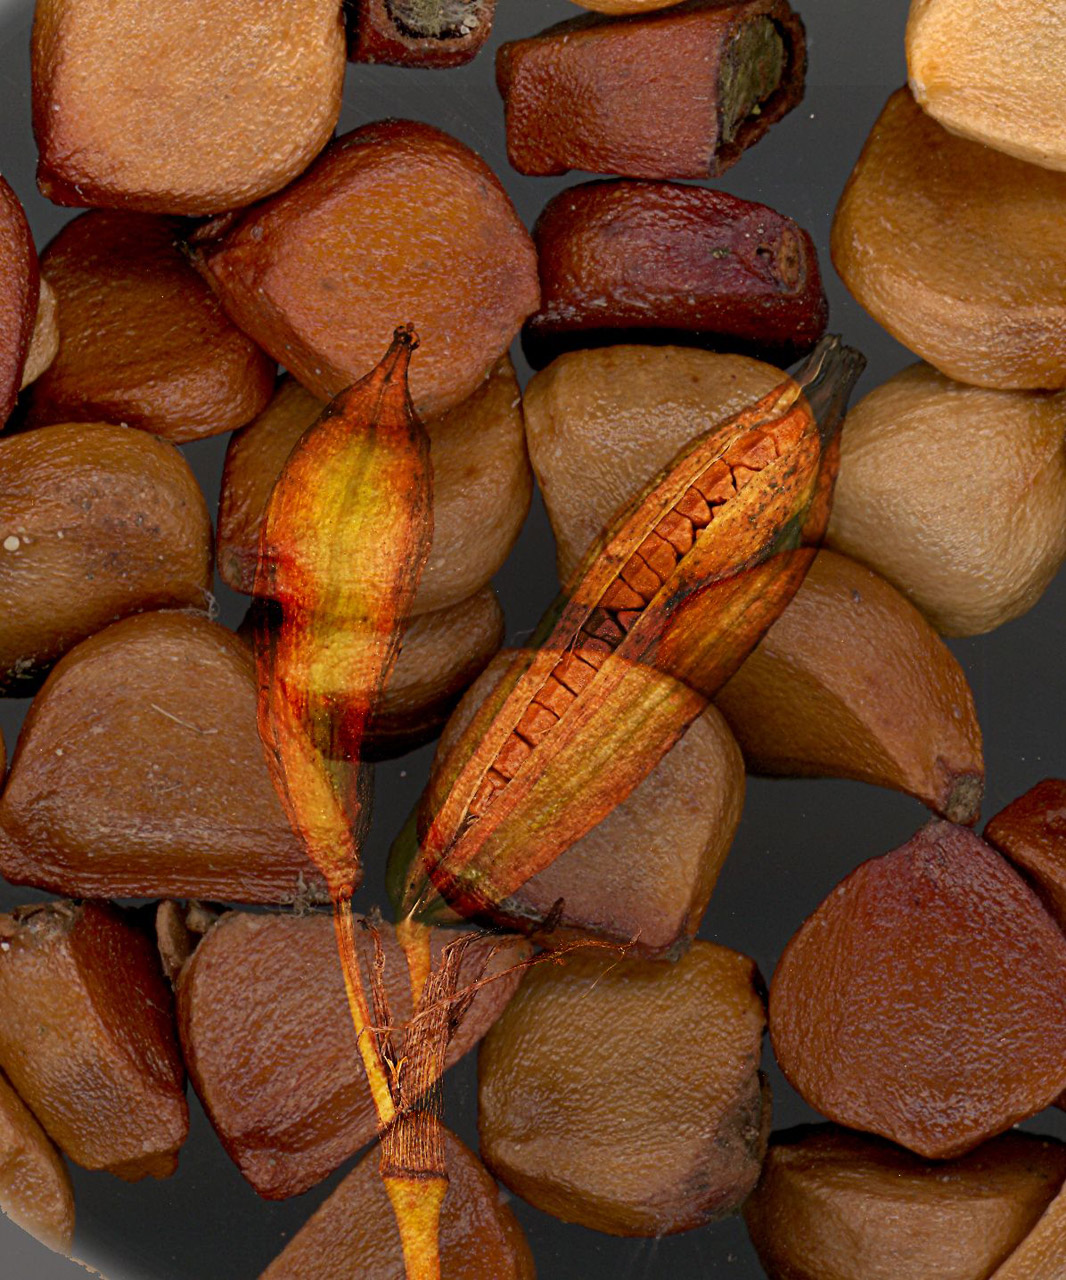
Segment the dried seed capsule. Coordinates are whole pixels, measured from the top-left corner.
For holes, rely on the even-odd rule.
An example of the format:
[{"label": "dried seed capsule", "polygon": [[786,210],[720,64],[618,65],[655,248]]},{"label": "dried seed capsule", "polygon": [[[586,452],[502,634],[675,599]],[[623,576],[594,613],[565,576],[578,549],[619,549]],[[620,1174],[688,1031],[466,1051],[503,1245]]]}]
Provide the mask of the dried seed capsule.
[{"label": "dried seed capsule", "polygon": [[41,278],[37,310],[29,347],[22,373],[21,385],[22,389],[34,382],[52,363],[58,353],[60,338],[58,323],[58,305],[55,292],[46,280]]},{"label": "dried seed capsule", "polygon": [[[529,452],[556,538],[558,575],[565,583],[619,508],[688,442],[775,388],[787,377],[781,370],[744,356],[712,354],[685,348],[622,346],[564,355],[530,381],[523,402]],[[678,509],[693,526],[710,522],[710,508],[700,494],[692,493]]]},{"label": "dried seed capsule", "polygon": [[982,739],[969,686],[961,666],[918,611],[873,572],[842,556],[820,551],[795,598],[715,701],[739,740],[749,770],[772,775],[849,777],[909,792],[952,821],[971,824],[978,816],[984,781]]},{"label": "dried seed capsule", "polygon": [[479,1056],[479,1132],[482,1157],[501,1181],[535,1206],[559,1218],[616,1235],[656,1236],[689,1229],[735,1210],[757,1181],[769,1126],[769,1092],[758,1070],[765,1019],[755,964],[738,953],[698,940],[678,963],[620,958],[600,952],[574,952],[559,966],[540,966],[528,972],[512,1003],[486,1039]]},{"label": "dried seed capsule", "polygon": [[[259,1280],[324,1280],[328,1277],[360,1276],[361,1280],[392,1280],[403,1273],[400,1240],[392,1211],[378,1172],[379,1153],[372,1149],[336,1189],[261,1276]],[[444,1131],[444,1146],[449,1185],[442,1209],[440,1227],[441,1273],[467,1280],[535,1280],[534,1262],[520,1225],[500,1197],[497,1186],[476,1156],[450,1132]]]},{"label": "dried seed capsule", "polygon": [[1066,1150],[1060,1142],[1024,1133],[1004,1134],[956,1160],[930,1163],[877,1139],[824,1125],[803,1127],[772,1135],[759,1185],[743,1209],[749,1232],[769,1280],[970,1280],[991,1276],[998,1264],[1028,1235],[1066,1178]]},{"label": "dried seed capsule", "polygon": [[1036,7],[1023,6],[1015,10],[981,10],[961,0],[912,0],[905,37],[910,86],[920,106],[951,131],[1029,162],[1054,169],[1066,169],[1066,135],[1059,103],[1059,85],[1054,69],[1066,54],[1062,28]]},{"label": "dried seed capsule", "polygon": [[415,321],[422,345],[411,371],[411,391],[420,416],[432,416],[454,407],[476,390],[539,301],[534,247],[497,178],[471,150],[439,130],[413,121],[389,121],[365,126],[334,141],[304,175],[282,193],[247,212],[216,244],[198,249],[199,266],[232,318],[315,394],[328,399],[366,373],[378,362],[383,341],[400,317]]},{"label": "dried seed capsule", "polygon": [[618,181],[586,184],[565,189],[548,204],[533,230],[539,258],[542,304],[523,329],[523,346],[533,366],[541,367],[563,351],[611,345],[624,336],[646,341],[668,341],[750,351],[785,365],[807,352],[824,333],[828,310],[813,242],[807,232],[770,208],[718,191],[676,184]]},{"label": "dried seed capsule", "polygon": [[[483,588],[500,568],[518,536],[530,506],[532,480],[524,438],[520,391],[510,360],[504,356],[474,394],[456,408],[426,423],[433,471],[433,540],[412,610],[416,615],[457,605]],[[232,439],[226,458],[219,511],[218,564],[222,579],[237,591],[251,592],[254,577],[260,528],[269,493],[294,444],[321,414],[324,404],[287,378],[264,413]]]},{"label": "dried seed capsule", "polygon": [[841,466],[827,538],[829,546],[869,565],[910,598],[942,634],[979,635],[1031,609],[1066,557],[1066,396],[999,392],[960,386],[924,364],[906,369],[866,396],[849,414],[841,443]]},{"label": "dried seed capsule", "polygon": [[172,1003],[151,941],[107,905],[61,903],[22,909],[0,920],[0,1066],[52,1139],[75,1162],[89,1169],[105,1169],[128,1181],[171,1175],[189,1128],[183,1069],[174,1034]]},{"label": "dried seed capsule", "polygon": [[802,98],[806,62],[803,25],[784,0],[746,0],[726,6],[713,0],[690,0],[685,4],[621,21],[590,15],[561,23],[534,37],[502,45],[497,56],[497,82],[506,106],[508,152],[512,164],[520,173],[546,175],[574,169],[639,178],[704,178],[721,174]]},{"label": "dried seed capsule", "polygon": [[[228,1153],[261,1196],[278,1200],[309,1189],[376,1135],[377,1120],[355,1041],[332,924],[328,916],[257,915],[232,913],[207,934],[184,969],[177,986],[179,1025],[186,1062],[194,1085]],[[519,976],[516,972],[480,988],[449,1046],[447,1060],[450,1066],[483,1036],[514,992]],[[398,1024],[411,1017],[411,983],[403,952],[390,926],[380,925],[386,959],[385,978],[391,1008]],[[463,963],[464,982],[474,980],[497,941],[487,937],[472,947]],[[528,954],[527,944],[514,941],[491,960],[489,972],[500,973]],[[436,929],[431,942],[435,962],[450,934]]]},{"label": "dried seed capsule", "polygon": [[41,271],[57,295],[62,343],[57,359],[34,385],[28,400],[31,425],[69,421],[110,421],[143,428],[180,443],[240,427],[265,406],[273,388],[274,365],[251,341],[228,321],[218,303],[186,259],[177,242],[182,226],[177,220],[101,210],[82,215],[63,228],[42,255]]},{"label": "dried seed capsule", "polygon": [[0,1210],[14,1222],[57,1253],[69,1254],[73,1240],[75,1212],[73,1193],[68,1173],[55,1148],[37,1122],[4,1078],[0,1074]]},{"label": "dried seed capsule", "polygon": [[282,0],[252,14],[242,0],[200,0],[193,22],[185,8],[161,0],[45,0],[37,7],[32,49],[34,128],[40,152],[37,184],[55,203],[198,215],[244,206],[277,190],[299,174],[328,141],[340,112],[345,63],[345,38],[339,0]]},{"label": "dried seed capsule", "polygon": [[1066,780],[1046,779],[1007,806],[989,821],[984,832],[985,839],[1013,863],[1030,881],[1054,918],[1066,930]]},{"label": "dried seed capsule", "polygon": [[349,11],[349,57],[352,61],[416,67],[448,68],[467,64],[478,54],[491,32],[497,0],[346,0]]},{"label": "dried seed capsule", "polygon": [[1055,389],[1066,386],[1066,303],[1058,283],[1066,271],[1066,237],[1046,213],[1066,201],[1066,176],[1032,166],[953,135],[920,109],[906,88],[892,95],[873,129],[835,212],[831,241],[832,259],[845,284],[862,306],[899,341],[947,375],[977,386],[1004,389]]},{"label": "dried seed capsule", "polygon": [[256,729],[256,687],[253,661],[245,645],[224,628],[193,612],[154,612],[123,620],[80,644],[58,664],[31,706],[0,804],[0,871],[7,879],[81,897],[197,897],[223,901],[274,902],[325,898],[325,887],[289,827],[270,781]]},{"label": "dried seed capsule", "polygon": [[774,975],[770,998],[770,1032],[783,1073],[811,1105],[840,1124],[885,1136],[921,1155],[937,1159],[960,1155],[1043,1108],[1066,1087],[1066,939],[1018,874],[969,830],[934,820],[902,848],[859,866],[821,905],[790,941]]},{"label": "dried seed capsule", "polygon": [[193,473],[178,450],[146,433],[116,426],[89,423],[48,426],[0,440],[0,690],[19,693],[29,688],[61,654],[117,618],[146,609],[205,605],[211,583],[211,524],[204,500]]},{"label": "dried seed capsule", "polygon": [[0,429],[11,414],[17,394],[23,382],[23,372],[30,346],[38,302],[39,278],[37,257],[31,232],[20,202],[8,183],[0,176]]}]

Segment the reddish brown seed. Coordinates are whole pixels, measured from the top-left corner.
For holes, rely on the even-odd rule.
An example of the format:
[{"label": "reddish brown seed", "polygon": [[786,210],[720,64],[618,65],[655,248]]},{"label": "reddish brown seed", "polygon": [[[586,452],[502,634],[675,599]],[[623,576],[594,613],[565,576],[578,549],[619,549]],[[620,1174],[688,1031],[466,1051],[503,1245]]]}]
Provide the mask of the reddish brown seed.
[{"label": "reddish brown seed", "polygon": [[81,897],[168,897],[267,903],[326,899],[326,888],[288,825],[271,783],[256,729],[256,682],[251,654],[237,637],[199,613],[159,611],[124,620],[83,642],[61,660],[38,694],[27,716],[0,805],[0,871],[7,879]]},{"label": "reddish brown seed", "polygon": [[523,347],[535,367],[542,367],[562,351],[610,345],[622,340],[669,341],[751,352],[785,365],[810,349],[824,331],[828,312],[814,244],[802,227],[765,206],[741,200],[724,192],[668,183],[616,181],[585,184],[565,189],[546,206],[534,229],[540,268],[542,305],[523,330]]},{"label": "reddish brown seed", "polygon": [[8,1082],[0,1074],[0,1211],[30,1234],[56,1252],[69,1255],[73,1241],[75,1213],[73,1193],[68,1173],[54,1146]]},{"label": "reddish brown seed", "polygon": [[1030,881],[1059,925],[1066,930],[1066,780],[1045,779],[991,818],[985,829],[985,839],[1011,861]]},{"label": "reddish brown seed", "polygon": [[803,25],[784,0],[744,0],[728,5],[709,0],[694,0],[662,12],[619,20],[591,15],[561,23],[531,38],[502,45],[497,56],[497,82],[506,106],[508,150],[512,165],[521,173],[547,175],[574,169],[639,178],[704,178],[722,173],[802,98],[806,58]]},{"label": "reddish brown seed", "polygon": [[316,395],[328,399],[371,370],[399,317],[416,321],[421,344],[411,368],[411,393],[420,416],[430,417],[455,407],[477,389],[539,301],[535,251],[504,190],[488,166],[461,142],[426,124],[393,120],[366,126],[335,140],[304,175],[280,194],[253,208],[215,245],[197,250],[198,264],[233,319]]},{"label": "reddish brown seed", "polygon": [[789,1080],[812,1106],[838,1123],[885,1136],[921,1155],[938,1159],[959,1155],[1043,1108],[1066,1087],[1066,939],[1019,874],[969,830],[934,820],[902,848],[863,864],[836,888],[791,940],[774,975],[770,999],[770,1032],[779,1063]]},{"label": "reddish brown seed", "polygon": [[491,32],[497,0],[347,0],[350,32],[349,57],[352,61],[416,67],[450,68],[468,63],[477,55]]},{"label": "reddish brown seed", "polygon": [[129,1181],[171,1175],[189,1128],[183,1069],[174,1033],[172,1003],[152,942],[107,905],[60,902],[21,910],[0,918],[0,1066],[52,1139],[75,1162],[89,1169],[105,1169]]},{"label": "reddish brown seed", "polygon": [[39,284],[37,257],[31,232],[20,202],[8,183],[0,176],[0,429],[10,416],[20,389],[37,311]]},{"label": "reddish brown seed", "polygon": [[694,528],[691,520],[679,511],[675,510],[662,519],[656,529],[656,533],[671,544],[679,555],[685,555],[691,548],[694,541]]},{"label": "reddish brown seed", "polygon": [[80,216],[65,226],[44,252],[40,268],[58,299],[61,346],[57,357],[29,392],[29,419],[32,425],[76,421],[107,421],[139,427],[180,443],[242,427],[266,405],[273,389],[275,364],[226,318],[219,303],[189,263],[177,242],[183,227],[177,220],[123,212],[96,211]]},{"label": "reddish brown seed", "polygon": [[[354,1039],[332,925],[328,916],[230,914],[208,933],[181,974],[177,989],[180,1034],[190,1077],[226,1149],[259,1194],[269,1199],[283,1199],[312,1187],[374,1136],[378,1125]],[[482,1037],[514,993],[518,973],[490,982],[478,992],[449,1045],[447,1061],[450,1066]],[[394,1020],[400,1024],[411,1016],[411,984],[403,954],[390,925],[378,925],[386,955],[385,979]],[[474,980],[497,939],[487,937],[470,949],[462,965],[462,984]],[[500,973],[529,954],[525,942],[509,942],[490,962],[490,973]],[[434,959],[453,934],[435,929],[432,940]]]}]

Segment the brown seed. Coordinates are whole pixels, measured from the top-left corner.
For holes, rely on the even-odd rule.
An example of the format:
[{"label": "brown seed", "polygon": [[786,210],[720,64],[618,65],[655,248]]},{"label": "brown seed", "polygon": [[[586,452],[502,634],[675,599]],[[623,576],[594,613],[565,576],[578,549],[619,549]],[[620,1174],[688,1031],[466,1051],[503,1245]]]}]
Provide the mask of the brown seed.
[{"label": "brown seed", "polygon": [[256,687],[252,657],[240,639],[202,615],[182,612],[154,612],[123,620],[80,644],[57,665],[30,708],[0,804],[0,870],[6,879],[80,897],[192,897],[223,901],[266,902],[326,899],[325,887],[287,823],[269,779],[256,728]]},{"label": "brown seed", "polygon": [[690,0],[686,4],[622,20],[589,14],[557,25],[533,37],[502,45],[497,56],[497,83],[505,102],[509,158],[520,174],[549,175],[576,169],[638,178],[704,178],[721,174],[802,98],[806,61],[804,29],[785,0],[747,0],[725,6],[715,0]]},{"label": "brown seed", "polygon": [[[635,945],[640,952],[655,953],[678,947],[696,932],[730,847],[743,809],[745,786],[743,759],[720,713],[709,707],[629,798],[501,906],[501,915],[514,928],[536,931],[550,921],[551,932],[539,940],[553,944],[589,934]],[[444,730],[434,761],[439,767],[506,670],[512,651],[500,653],[471,687]]]},{"label": "brown seed", "polygon": [[751,1237],[770,1280],[973,1280],[991,1276],[997,1265],[1025,1238],[1058,1191],[1066,1174],[1066,1150],[1060,1142],[1023,1133],[1004,1134],[955,1161],[929,1163],[879,1140],[827,1126],[806,1126],[772,1136],[759,1185],[743,1211]]},{"label": "brown seed", "polygon": [[164,973],[173,986],[181,970],[197,946],[200,939],[218,920],[218,912],[195,901],[184,905],[171,899],[166,899],[157,904],[154,919],[157,946]]},{"label": "brown seed", "polygon": [[[332,923],[328,916],[230,914],[208,933],[181,974],[177,989],[179,1025],[185,1059],[194,1085],[228,1153],[261,1196],[280,1200],[309,1189],[376,1135],[377,1121],[354,1039]],[[513,994],[518,981],[517,972],[490,983],[479,991],[449,1045],[447,1063],[452,1065],[482,1037]],[[411,986],[405,960],[390,925],[379,925],[386,956],[385,978],[394,1021],[401,1023],[411,1016]],[[497,939],[487,937],[472,947],[463,963],[463,983],[474,980]],[[491,960],[489,972],[499,973],[528,955],[528,944],[514,940]],[[452,933],[436,929],[432,939],[435,962]]]},{"label": "brown seed", "polygon": [[[523,525],[531,501],[532,479],[525,443],[520,392],[510,359],[504,356],[473,395],[456,408],[428,422],[434,483],[433,538],[429,559],[421,577],[414,607],[415,615],[447,608],[479,592],[502,566]],[[270,491],[292,447],[325,406],[291,379],[282,380],[270,405],[253,423],[233,437],[226,458],[219,512],[218,562],[221,578],[236,591],[252,591],[262,518]]]},{"label": "brown seed", "polygon": [[849,413],[842,436],[841,463],[828,534],[829,546],[869,565],[908,596],[943,635],[969,635],[985,632],[1027,611],[1038,599],[1066,557],[1066,395],[999,392],[958,385],[926,365],[914,365],[870,393]]},{"label": "brown seed", "polygon": [[712,354],[686,348],[618,346],[611,348],[563,355],[529,382],[523,404],[530,455],[555,533],[559,576],[565,582],[617,510],[674,457],[683,444],[779,386],[786,377],[780,370],[744,356]]},{"label": "brown seed", "polygon": [[[379,1174],[379,1152],[375,1149],[366,1155],[263,1273],[259,1280],[343,1280],[356,1275],[362,1280],[391,1280],[404,1274],[401,1247],[394,1215]],[[443,1139],[448,1185],[440,1220],[441,1275],[464,1280],[535,1280],[534,1264],[528,1245],[516,1218],[500,1197],[497,1186],[475,1155],[446,1129]]]},{"label": "brown seed", "polygon": [[770,1032],[781,1069],[807,1102],[836,1122],[886,1137],[925,1157],[938,1159],[960,1155],[1043,1108],[1066,1087],[1066,939],[1021,877],[969,830],[933,820],[902,848],[863,864],[837,887],[790,941],[774,975],[770,998]]},{"label": "brown seed", "polygon": [[32,47],[34,127],[39,149],[38,186],[55,203],[198,215],[244,206],[277,190],[299,174],[328,141],[340,112],[345,63],[345,36],[339,0],[279,0],[251,14],[242,0],[200,0],[193,22],[185,8],[160,0],[45,0],[37,7]]},{"label": "brown seed", "polygon": [[177,1166],[177,1154],[189,1131],[183,1069],[174,1033],[172,1003],[151,941],[107,905],[60,902],[20,910],[0,918],[0,1066],[60,1150],[84,1168],[107,1170],[128,1181],[171,1175]]},{"label": "brown seed", "polygon": [[758,1068],[765,1018],[756,965],[741,954],[699,940],[677,963],[620,958],[604,951],[573,953],[560,966],[542,965],[528,972],[512,1003],[486,1039],[479,1056],[479,1129],[482,1158],[505,1184],[535,1206],[560,1218],[615,1235],[655,1236],[689,1229],[733,1211],[756,1183],[770,1125],[768,1090]]},{"label": "brown seed", "polygon": [[60,338],[58,322],[58,305],[55,292],[46,280],[41,278],[38,305],[29,347],[22,373],[21,385],[22,389],[34,382],[52,363],[58,353]]},{"label": "brown seed", "polygon": [[666,341],[748,351],[787,365],[811,348],[824,331],[828,312],[814,244],[803,228],[769,208],[721,192],[676,184],[617,181],[585,184],[565,189],[548,204],[533,230],[540,266],[542,305],[523,330],[523,347],[534,366],[540,368],[562,351],[610,345],[627,336],[635,340]]},{"label": "brown seed", "polygon": [[177,220],[102,210],[82,215],[64,227],[42,255],[41,271],[58,298],[61,350],[49,369],[35,383],[29,397],[30,424],[104,420],[143,428],[179,443],[223,432],[245,424],[268,403],[274,380],[274,363],[226,319],[216,299],[190,266],[177,242],[183,226]]},{"label": "brown seed", "polygon": [[953,821],[970,824],[978,817],[984,778],[982,738],[969,685],[959,663],[921,615],[906,599],[869,569],[831,551],[819,552],[797,595],[716,700],[736,736],[750,771],[777,776],[849,777],[908,792]]},{"label": "brown seed", "polygon": [[920,106],[951,131],[1022,159],[1051,169],[1066,169],[1066,134],[1059,101],[1059,86],[1054,69],[1066,55],[1066,43],[1060,23],[1048,22],[1038,8],[982,9],[961,0],[912,0],[906,32],[906,47],[910,86]]},{"label": "brown seed", "polygon": [[1066,929],[1066,780],[1046,779],[1007,806],[990,820],[984,832],[985,839],[1015,865],[1032,883],[1048,910],[1062,928]]},{"label": "brown seed", "polygon": [[1066,176],[1025,163],[953,135],[920,109],[906,88],[892,95],[873,129],[836,210],[831,239],[832,259],[845,284],[862,306],[899,341],[947,375],[978,386],[1005,389],[1066,387],[1066,302],[1057,283],[1066,272],[1066,237],[1046,213],[1066,201]]},{"label": "brown seed", "polygon": [[650,12],[659,9],[671,7],[681,2],[681,0],[574,0],[580,7],[602,13],[614,15],[626,15]]},{"label": "brown seed", "polygon": [[394,120],[365,126],[334,141],[297,183],[244,215],[216,245],[198,249],[199,266],[233,319],[316,395],[328,399],[371,370],[399,318],[415,322],[422,343],[411,367],[411,394],[422,418],[445,412],[475,392],[539,301],[535,251],[502,186],[480,157],[449,135],[422,123]]},{"label": "brown seed", "polygon": [[0,1210],[14,1222],[57,1253],[69,1254],[73,1243],[75,1208],[69,1175],[55,1148],[37,1122],[5,1079],[0,1074]]},{"label": "brown seed", "polygon": [[1066,1192],[1060,1191],[1040,1219],[1022,1242],[994,1273],[990,1280],[1064,1280],[1066,1276]]},{"label": "brown seed", "polygon": [[205,605],[211,583],[211,524],[204,499],[193,473],[178,449],[143,432],[99,423],[45,426],[0,440],[0,688],[16,692],[38,679],[66,650],[118,618],[148,609]]},{"label": "brown seed", "polygon": [[416,67],[450,68],[468,63],[477,55],[491,32],[497,0],[349,0],[349,57],[352,61]]},{"label": "brown seed", "polygon": [[0,429],[8,419],[14,407],[30,345],[38,303],[39,279],[37,257],[31,232],[20,202],[8,183],[0,176]]}]

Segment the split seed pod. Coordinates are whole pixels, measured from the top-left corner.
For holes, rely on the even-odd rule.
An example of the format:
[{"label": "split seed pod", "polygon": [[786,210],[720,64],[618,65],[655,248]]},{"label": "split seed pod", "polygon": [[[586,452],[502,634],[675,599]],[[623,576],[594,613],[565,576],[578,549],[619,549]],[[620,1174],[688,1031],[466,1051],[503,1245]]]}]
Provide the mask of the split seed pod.
[{"label": "split seed pod", "polygon": [[404,908],[419,911],[440,896],[462,914],[486,912],[550,863],[630,794],[728,679],[797,589],[809,563],[808,552],[780,556],[821,535],[827,516],[831,466],[822,474],[849,390],[862,365],[862,357],[830,338],[813,355],[804,372],[689,446],[615,521],[541,625],[538,647],[516,655],[508,673],[472,722],[426,798],[420,827],[421,849],[409,879]]}]

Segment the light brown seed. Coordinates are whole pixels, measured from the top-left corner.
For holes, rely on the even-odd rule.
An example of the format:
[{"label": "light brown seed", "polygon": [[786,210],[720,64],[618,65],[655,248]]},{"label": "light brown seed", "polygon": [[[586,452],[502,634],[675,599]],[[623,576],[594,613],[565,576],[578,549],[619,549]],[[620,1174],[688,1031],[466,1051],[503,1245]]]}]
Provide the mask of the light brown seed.
[{"label": "light brown seed", "polygon": [[67,1170],[51,1141],[4,1077],[0,1074],[0,1210],[14,1222],[57,1253],[69,1254],[73,1240],[75,1213],[73,1192]]}]

